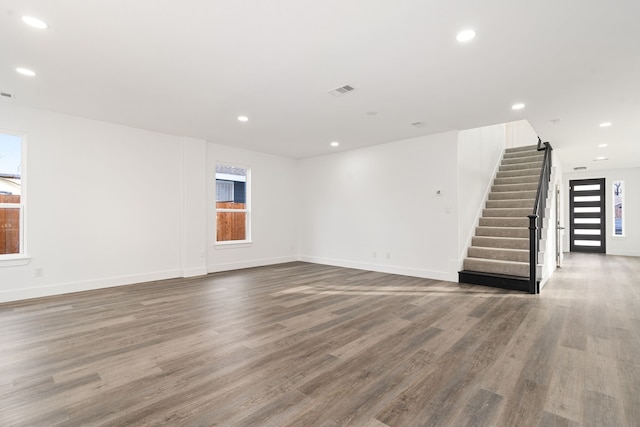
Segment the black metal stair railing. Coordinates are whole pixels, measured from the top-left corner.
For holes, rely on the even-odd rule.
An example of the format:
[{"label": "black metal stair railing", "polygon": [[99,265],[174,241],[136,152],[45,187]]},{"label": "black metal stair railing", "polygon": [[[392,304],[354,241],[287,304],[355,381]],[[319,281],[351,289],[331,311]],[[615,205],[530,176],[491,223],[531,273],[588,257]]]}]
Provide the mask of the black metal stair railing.
[{"label": "black metal stair railing", "polygon": [[540,290],[539,287],[539,281],[537,277],[537,269],[539,244],[542,234],[542,229],[551,173],[551,154],[552,148],[549,142],[544,142],[538,137],[537,151],[544,151],[543,162],[533,212],[532,214],[528,215],[529,221],[529,262],[530,266],[529,283],[529,293],[534,294],[538,294]]}]

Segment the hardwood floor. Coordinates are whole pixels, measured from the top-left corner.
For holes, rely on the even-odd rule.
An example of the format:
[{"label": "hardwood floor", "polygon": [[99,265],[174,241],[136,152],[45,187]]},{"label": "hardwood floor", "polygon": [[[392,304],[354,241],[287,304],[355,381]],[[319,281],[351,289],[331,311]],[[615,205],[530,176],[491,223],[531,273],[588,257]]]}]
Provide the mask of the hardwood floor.
[{"label": "hardwood floor", "polygon": [[0,305],[0,426],[144,426],[148,425],[237,426],[640,426],[640,258],[571,254],[538,296],[480,287],[302,263],[295,263],[215,274],[203,278],[162,281]]}]

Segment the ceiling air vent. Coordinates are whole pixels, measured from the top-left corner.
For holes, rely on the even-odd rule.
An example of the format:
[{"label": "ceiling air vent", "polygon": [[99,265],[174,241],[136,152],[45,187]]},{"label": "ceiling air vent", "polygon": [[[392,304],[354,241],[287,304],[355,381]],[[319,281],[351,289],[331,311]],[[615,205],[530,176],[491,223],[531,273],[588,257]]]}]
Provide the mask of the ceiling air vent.
[{"label": "ceiling air vent", "polygon": [[418,128],[422,128],[427,127],[427,123],[422,121],[419,121],[411,123],[411,126]]},{"label": "ceiling air vent", "polygon": [[13,100],[14,96],[13,94],[6,92],[2,91],[1,93],[0,91],[0,99],[5,100]]},{"label": "ceiling air vent", "polygon": [[349,85],[344,85],[346,86],[339,87],[328,92],[330,94],[336,97],[339,97],[344,95],[356,89]]},{"label": "ceiling air vent", "polygon": [[575,171],[584,170],[588,169],[584,166],[579,166],[581,167],[574,167],[573,170]]}]

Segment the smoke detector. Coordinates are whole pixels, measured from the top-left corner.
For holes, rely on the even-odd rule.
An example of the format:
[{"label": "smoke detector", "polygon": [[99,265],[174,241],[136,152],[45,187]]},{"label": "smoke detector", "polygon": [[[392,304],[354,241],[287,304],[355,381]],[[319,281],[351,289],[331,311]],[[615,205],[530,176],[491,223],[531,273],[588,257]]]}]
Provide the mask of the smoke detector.
[{"label": "smoke detector", "polygon": [[339,87],[335,89],[329,91],[328,93],[336,97],[339,97],[344,95],[356,89],[349,85],[344,85],[346,86]]}]

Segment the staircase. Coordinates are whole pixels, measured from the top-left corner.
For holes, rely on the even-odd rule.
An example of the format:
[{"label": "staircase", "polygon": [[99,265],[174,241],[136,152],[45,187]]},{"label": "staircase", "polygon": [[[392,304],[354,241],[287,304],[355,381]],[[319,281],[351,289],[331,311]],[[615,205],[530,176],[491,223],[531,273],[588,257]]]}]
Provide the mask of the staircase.
[{"label": "staircase", "polygon": [[537,150],[537,145],[512,148],[506,150],[481,217],[463,266],[463,271],[459,271],[459,281],[465,283],[478,284],[516,290],[527,291],[529,278],[529,220],[527,216],[531,214],[534,206],[544,156],[544,152]]}]

